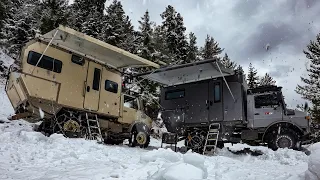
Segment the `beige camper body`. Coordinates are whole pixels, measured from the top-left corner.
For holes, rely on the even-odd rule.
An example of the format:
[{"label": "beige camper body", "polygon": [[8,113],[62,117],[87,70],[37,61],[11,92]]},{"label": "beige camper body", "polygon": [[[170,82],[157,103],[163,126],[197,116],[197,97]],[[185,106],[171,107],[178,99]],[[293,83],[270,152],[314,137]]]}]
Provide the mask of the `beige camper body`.
[{"label": "beige camper body", "polygon": [[[63,127],[75,127],[68,130],[75,132],[79,132],[85,117],[84,114],[98,117],[101,131],[105,139],[112,137],[120,141],[132,135],[132,130],[144,129],[151,126],[151,119],[144,114],[142,104],[139,98],[122,93],[122,79],[121,72],[122,68],[129,67],[150,66],[158,68],[158,65],[91,37],[78,32],[66,27],[60,26],[60,27],[27,43],[21,52],[20,60],[22,64],[20,72],[11,72],[8,79],[6,89],[7,94],[16,112],[14,118],[23,118],[30,122],[35,122],[43,120],[45,125],[52,129],[52,121],[57,119],[62,130],[69,131]],[[62,120],[58,120],[62,116]]]}]

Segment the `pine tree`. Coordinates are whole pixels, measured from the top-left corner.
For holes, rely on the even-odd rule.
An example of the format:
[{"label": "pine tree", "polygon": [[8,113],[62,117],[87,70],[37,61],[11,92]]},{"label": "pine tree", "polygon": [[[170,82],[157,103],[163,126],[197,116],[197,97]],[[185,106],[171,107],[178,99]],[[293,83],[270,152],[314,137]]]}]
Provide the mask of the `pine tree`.
[{"label": "pine tree", "polygon": [[320,123],[320,101],[318,100],[312,100],[312,108],[311,106],[310,111],[312,119],[313,122]]},{"label": "pine tree", "polygon": [[267,72],[263,77],[259,79],[259,83],[258,81],[259,86],[264,86],[275,85],[276,82]]},{"label": "pine tree", "polygon": [[136,31],[135,31],[130,19],[129,20],[129,16],[125,16],[125,18],[123,22],[123,30],[124,28],[123,37],[123,41],[119,45],[120,48],[125,50],[131,53],[136,54],[138,53],[139,39],[139,33]]},{"label": "pine tree", "polygon": [[139,22],[139,50],[138,55],[143,58],[151,60],[155,51],[154,43],[153,39],[153,35],[152,22],[150,22],[150,18],[148,10],[147,10],[144,15],[138,22]]},{"label": "pine tree", "polygon": [[215,41],[213,37],[210,37],[208,34],[205,41],[204,47],[201,48],[201,56],[203,60],[207,59],[211,59],[222,53],[222,51],[225,49],[221,49],[219,46],[219,43]]},{"label": "pine tree", "polygon": [[23,45],[27,42],[34,37],[37,31],[37,18],[35,14],[36,7],[40,6],[39,5],[39,1],[33,0],[27,0],[21,1],[17,0],[8,1],[7,7],[8,11],[7,13],[7,17],[4,22],[4,28],[1,29],[1,34],[2,38],[1,42],[1,46],[5,49],[5,53],[14,59],[17,58]]},{"label": "pine tree", "polygon": [[92,36],[101,40],[100,36],[97,37],[97,34],[100,34],[102,31],[102,25],[107,25],[106,20],[104,14],[105,4],[106,0],[75,0],[71,7],[70,12],[70,16],[69,20],[68,25],[76,30],[84,33],[88,33],[88,35]]},{"label": "pine tree", "polygon": [[221,63],[227,68],[234,70],[236,69],[237,65],[235,62],[231,61],[227,53],[225,53],[225,56],[221,59]]},{"label": "pine tree", "polygon": [[238,65],[238,67],[236,69],[237,72],[241,74],[244,74],[244,71],[242,66],[240,65]]},{"label": "pine tree", "polygon": [[[0,1],[0,29],[2,29],[4,25],[4,20],[6,19],[7,15],[7,11],[6,7],[7,3],[7,0],[4,0]],[[1,35],[0,37],[1,39]]]},{"label": "pine tree", "polygon": [[[155,56],[155,44],[153,40],[153,33],[152,24],[153,24],[150,20],[149,12],[147,10],[144,15],[139,22],[139,30],[138,35],[139,33],[138,39],[139,43],[138,44],[138,55],[143,58],[153,61],[156,61]],[[145,106],[146,108],[146,114],[150,117],[156,118],[157,112],[158,114],[159,107],[157,103],[159,97],[159,93],[157,92],[157,88],[159,87],[158,83],[145,79],[139,79],[137,80],[142,83],[139,84],[140,88],[140,93],[145,100],[146,102]],[[152,70],[151,68],[147,67],[143,68],[138,68],[137,71],[141,73],[142,72],[146,72]]]},{"label": "pine tree", "polygon": [[98,13],[94,10],[96,8],[92,7],[90,8],[93,9],[89,15],[88,13],[88,15],[83,23],[82,22],[81,28],[81,32],[92,37],[97,38],[100,36],[101,32],[102,24],[100,20],[99,19],[101,18]]},{"label": "pine tree", "polygon": [[248,77],[247,81],[248,79],[248,84],[249,88],[256,88],[258,84],[258,80],[257,71],[252,65],[250,62],[249,66]]},{"label": "pine tree", "polygon": [[60,25],[66,25],[68,21],[69,16],[69,12],[67,11],[68,7],[68,1],[66,0],[43,0],[40,5],[38,11],[40,15],[40,25],[39,29],[41,34],[44,34],[54,29]]},{"label": "pine tree", "polygon": [[309,72],[308,77],[301,77],[301,81],[305,84],[303,85],[297,85],[296,90],[295,90],[298,94],[302,95],[303,98],[311,101],[312,102],[311,115],[314,121],[316,121],[320,123],[320,32],[316,37],[316,41],[310,41],[309,45],[307,45],[307,50],[303,51],[306,56],[309,61],[310,59],[310,67],[306,69]]},{"label": "pine tree", "polygon": [[115,46],[119,47],[124,42],[126,38],[125,28],[126,20],[126,16],[122,5],[120,1],[114,0],[107,9],[106,12],[107,12],[106,19],[106,25],[104,26],[103,33],[103,40],[108,43]]},{"label": "pine tree", "polygon": [[165,38],[165,34],[163,30],[162,26],[154,24],[153,30],[154,28],[153,37],[155,51],[153,55],[153,59],[165,62],[168,62],[169,57],[166,55],[169,54],[168,49],[167,51],[167,46]]},{"label": "pine tree", "polygon": [[302,97],[308,100],[320,100],[320,33],[316,36],[316,41],[310,41],[310,44],[306,47],[308,48],[307,52],[306,50],[303,51],[308,59],[310,60],[310,67],[306,70],[309,72],[308,77],[309,78],[301,77],[301,81],[305,84],[303,85],[298,85],[296,89],[296,92],[301,95],[302,95]]},{"label": "pine tree", "polygon": [[165,10],[161,15],[161,16],[163,20],[161,27],[161,31],[157,31],[162,33],[162,35],[161,35],[164,39],[164,49],[161,50],[162,54],[166,55],[164,61],[169,64],[174,63],[184,63],[187,57],[187,52],[188,44],[186,39],[185,32],[186,28],[185,28],[181,14],[177,13],[175,9],[170,5],[168,5]]},{"label": "pine tree", "polygon": [[[139,22],[139,38],[138,55],[143,58],[153,61],[155,61],[154,56],[153,57],[155,50],[153,39],[153,34],[152,23],[150,22],[150,18],[149,13],[147,10],[144,15]],[[147,80],[143,80],[141,83],[141,88],[143,91],[146,90],[150,93],[154,95],[156,95],[156,90],[158,86],[157,84],[151,81]],[[147,67],[145,68],[139,68],[139,72],[146,72],[151,70],[151,68]]]},{"label": "pine tree", "polygon": [[185,34],[186,28],[184,25],[183,18],[180,13],[177,13],[176,20],[176,26],[175,31],[177,36],[176,37],[176,42],[177,42],[176,46],[177,60],[181,60],[183,62],[181,63],[186,63],[187,58],[188,54],[188,42]]},{"label": "pine tree", "polygon": [[186,62],[189,63],[189,62],[193,62],[198,60],[198,56],[199,52],[197,45],[197,39],[194,33],[190,31],[189,36],[188,53]]}]

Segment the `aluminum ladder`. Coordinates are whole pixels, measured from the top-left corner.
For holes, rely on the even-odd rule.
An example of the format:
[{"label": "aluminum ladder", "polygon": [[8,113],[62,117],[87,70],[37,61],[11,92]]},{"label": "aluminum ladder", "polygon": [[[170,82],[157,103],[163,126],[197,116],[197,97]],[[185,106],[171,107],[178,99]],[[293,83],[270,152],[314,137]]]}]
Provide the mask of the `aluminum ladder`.
[{"label": "aluminum ladder", "polygon": [[213,123],[209,125],[209,127],[203,151],[203,155],[207,154],[208,155],[213,155],[215,153],[219,136],[220,124],[221,123]]},{"label": "aluminum ladder", "polygon": [[86,138],[87,139],[92,140],[96,140],[99,142],[97,143],[102,143],[103,140],[101,132],[99,120],[98,121],[97,115],[94,115],[93,118],[89,117],[88,113],[86,113],[87,127],[88,132]]}]

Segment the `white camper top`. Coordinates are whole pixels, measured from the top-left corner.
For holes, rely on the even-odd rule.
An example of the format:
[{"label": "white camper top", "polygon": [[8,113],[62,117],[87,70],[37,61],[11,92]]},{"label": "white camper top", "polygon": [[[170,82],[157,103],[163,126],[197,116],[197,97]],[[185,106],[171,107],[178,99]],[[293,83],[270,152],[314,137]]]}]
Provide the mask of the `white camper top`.
[{"label": "white camper top", "polygon": [[39,37],[40,40],[48,43],[52,40],[51,44],[88,58],[96,61],[99,63],[107,65],[113,68],[118,69],[128,67],[143,67],[150,66],[156,68],[161,67],[155,63],[128,52],[119,48],[89,36],[64,26],[59,26],[59,27]]},{"label": "white camper top", "polygon": [[213,59],[205,60],[186,64],[171,66],[173,67],[167,67],[155,70],[150,72],[144,73],[137,75],[137,76],[157,82],[165,86],[171,86],[188,83],[195,82],[203,80],[211,79],[226,76],[234,75],[236,73],[231,69],[226,68],[215,58]]}]

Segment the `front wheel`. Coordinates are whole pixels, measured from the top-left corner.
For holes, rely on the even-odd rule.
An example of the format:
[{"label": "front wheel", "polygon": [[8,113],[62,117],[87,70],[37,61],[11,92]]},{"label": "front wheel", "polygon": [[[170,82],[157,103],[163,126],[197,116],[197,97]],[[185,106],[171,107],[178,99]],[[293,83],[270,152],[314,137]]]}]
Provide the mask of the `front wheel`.
[{"label": "front wheel", "polygon": [[129,139],[129,146],[133,147],[138,146],[140,146],[140,148],[147,148],[150,142],[150,135],[145,132],[140,131],[140,132],[135,129],[133,129],[131,133],[131,135]]},{"label": "front wheel", "polygon": [[268,144],[269,148],[273,149],[274,150],[278,150],[276,149],[282,148],[295,149],[296,147],[297,142],[298,138],[297,134],[292,130],[290,129],[284,129],[283,132],[278,133],[280,134],[274,134],[270,133],[269,135],[269,139]]}]

